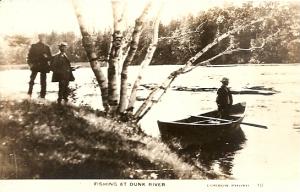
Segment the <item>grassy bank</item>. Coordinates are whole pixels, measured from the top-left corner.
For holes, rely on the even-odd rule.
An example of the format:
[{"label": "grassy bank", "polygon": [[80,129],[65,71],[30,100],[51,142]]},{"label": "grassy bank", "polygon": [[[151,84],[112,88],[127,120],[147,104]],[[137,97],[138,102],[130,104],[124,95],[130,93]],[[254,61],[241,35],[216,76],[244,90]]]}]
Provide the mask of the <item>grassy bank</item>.
[{"label": "grassy bank", "polygon": [[30,101],[22,99],[15,100],[0,98],[0,158],[1,164],[0,175],[1,179],[10,178],[99,178],[115,178],[128,179],[132,178],[147,179],[191,179],[222,178],[222,176],[212,173],[206,172],[201,167],[184,162],[163,143],[158,139],[147,136],[140,132],[133,126],[111,120],[104,117],[99,113],[87,107],[61,106],[49,102],[34,100]]}]

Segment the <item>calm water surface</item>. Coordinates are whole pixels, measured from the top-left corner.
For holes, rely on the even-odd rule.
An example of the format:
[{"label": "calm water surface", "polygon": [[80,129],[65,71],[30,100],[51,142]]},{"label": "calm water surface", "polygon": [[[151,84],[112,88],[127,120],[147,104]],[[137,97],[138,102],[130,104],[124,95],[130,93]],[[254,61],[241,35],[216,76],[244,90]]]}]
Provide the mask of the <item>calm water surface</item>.
[{"label": "calm water surface", "polygon": [[[201,67],[187,74],[178,77],[172,86],[183,86],[190,87],[197,86],[205,88],[216,88],[220,86],[219,80],[224,76],[229,76],[231,89],[239,89],[244,87],[261,86],[279,91],[279,93],[270,96],[262,95],[233,95],[234,102],[247,101],[245,122],[267,125],[269,129],[263,129],[241,125],[242,132],[237,135],[231,141],[217,142],[201,147],[196,145],[180,146],[179,154],[189,154],[191,160],[204,166],[208,169],[225,174],[237,179],[262,180],[300,179],[300,103],[300,65],[280,66],[247,66],[225,67]],[[141,122],[143,129],[152,136],[159,137],[159,133],[156,120],[174,120],[208,111],[216,108],[215,100],[216,92],[198,92],[176,91],[170,90]],[[94,87],[92,70],[88,68],[83,68],[75,71],[76,81],[71,83],[71,87],[77,87],[74,104],[89,104],[96,108],[101,106],[99,99],[100,93],[99,89]],[[0,71],[0,87],[1,93],[10,94],[26,94],[30,72],[26,70],[11,70],[7,71]],[[172,71],[180,66],[153,66],[148,68],[142,83],[160,83]],[[47,100],[55,101],[57,96],[57,83],[51,83],[49,74]],[[131,82],[137,73],[137,67],[131,67]],[[149,92],[145,89],[139,92],[139,96],[143,97]],[[36,93],[35,98],[39,89],[39,84],[34,89]],[[36,83],[40,82],[37,77]]]}]

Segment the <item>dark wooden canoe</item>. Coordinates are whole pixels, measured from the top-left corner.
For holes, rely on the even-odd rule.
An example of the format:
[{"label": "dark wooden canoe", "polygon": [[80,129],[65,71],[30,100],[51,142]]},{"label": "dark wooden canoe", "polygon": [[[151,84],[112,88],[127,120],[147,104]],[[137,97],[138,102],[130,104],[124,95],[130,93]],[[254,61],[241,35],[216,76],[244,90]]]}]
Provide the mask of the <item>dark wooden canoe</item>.
[{"label": "dark wooden canoe", "polygon": [[173,136],[182,137],[186,137],[194,136],[204,141],[206,140],[209,141],[213,138],[221,139],[223,137],[232,134],[240,129],[240,124],[243,120],[246,106],[246,103],[238,103],[232,106],[229,118],[227,120],[223,120],[218,118],[218,111],[216,110],[198,115],[179,120],[167,122],[163,121],[158,121],[159,129],[162,137],[168,137]]}]

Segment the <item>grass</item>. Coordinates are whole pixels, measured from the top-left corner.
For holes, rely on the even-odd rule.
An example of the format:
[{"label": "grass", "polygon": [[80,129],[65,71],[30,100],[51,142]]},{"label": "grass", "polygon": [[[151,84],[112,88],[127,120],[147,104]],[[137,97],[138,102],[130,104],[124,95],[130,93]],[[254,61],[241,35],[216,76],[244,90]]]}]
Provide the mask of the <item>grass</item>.
[{"label": "grass", "polygon": [[138,127],[128,124],[117,122],[111,119],[106,118],[99,113],[88,107],[62,106],[52,103],[44,101],[20,99],[21,100],[13,100],[6,98],[0,98],[0,160],[1,164],[0,173],[0,179],[12,179],[16,178],[21,179],[27,178],[32,179],[48,179],[52,178],[59,179],[174,179],[222,179],[222,175],[218,175],[214,173],[208,172],[200,167],[187,162],[180,158],[158,139],[143,134]]}]

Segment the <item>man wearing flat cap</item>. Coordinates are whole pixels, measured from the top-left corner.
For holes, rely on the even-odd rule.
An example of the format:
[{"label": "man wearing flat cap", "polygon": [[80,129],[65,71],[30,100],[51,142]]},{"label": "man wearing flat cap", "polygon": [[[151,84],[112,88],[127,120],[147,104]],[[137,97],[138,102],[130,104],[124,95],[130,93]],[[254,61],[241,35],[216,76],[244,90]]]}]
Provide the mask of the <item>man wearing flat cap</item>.
[{"label": "man wearing flat cap", "polygon": [[38,34],[39,42],[31,45],[28,55],[27,59],[27,63],[29,64],[31,72],[29,84],[28,95],[31,97],[33,89],[35,79],[38,73],[40,73],[40,83],[41,87],[40,96],[41,98],[45,98],[46,92],[46,74],[50,72],[50,69],[49,62],[52,58],[51,53],[49,46],[45,44],[45,35],[43,34]]},{"label": "man wearing flat cap", "polygon": [[217,91],[217,95],[216,102],[218,106],[218,110],[219,112],[220,118],[225,119],[226,119],[229,117],[230,111],[231,106],[233,102],[232,95],[229,88],[227,87],[229,83],[229,79],[225,77],[221,80],[222,85]]},{"label": "man wearing flat cap", "polygon": [[53,71],[52,82],[58,82],[59,84],[58,98],[57,101],[60,105],[63,99],[66,104],[68,102],[69,86],[68,88],[69,84],[70,81],[74,81],[75,79],[72,73],[72,69],[70,61],[67,56],[66,53],[67,43],[63,42],[58,45],[59,47],[60,52],[54,56],[51,65],[51,70]]}]

